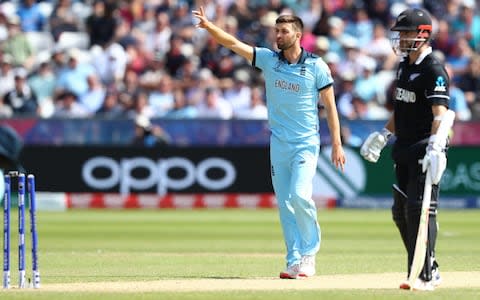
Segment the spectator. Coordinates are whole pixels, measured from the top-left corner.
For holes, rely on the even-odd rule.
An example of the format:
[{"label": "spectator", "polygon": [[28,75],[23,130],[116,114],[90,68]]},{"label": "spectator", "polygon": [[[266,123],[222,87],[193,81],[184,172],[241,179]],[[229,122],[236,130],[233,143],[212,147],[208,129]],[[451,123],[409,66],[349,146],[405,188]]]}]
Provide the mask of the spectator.
[{"label": "spectator", "polygon": [[380,23],[378,22],[374,24],[373,31],[373,38],[366,44],[362,48],[363,52],[369,56],[375,59],[377,65],[381,67],[378,69],[392,69],[396,66],[393,62],[397,62],[397,57],[392,51],[390,40],[387,37],[385,27]]},{"label": "spectator", "polygon": [[358,63],[361,68],[361,72],[355,83],[355,90],[358,95],[362,97],[365,101],[369,102],[376,101],[376,96],[378,88],[380,84],[377,80],[375,72],[376,67],[376,63],[374,59],[367,56],[359,60]]},{"label": "spectator", "polygon": [[38,69],[27,81],[32,90],[37,97],[39,105],[39,115],[43,117],[50,117],[53,112],[53,100],[56,82],[56,76],[53,72],[49,62],[44,62],[39,65]]},{"label": "spectator", "polygon": [[62,32],[77,32],[83,29],[82,22],[77,14],[76,15],[72,8],[71,0],[58,0],[55,6],[49,19],[49,27],[53,37],[57,42]]},{"label": "spectator", "polygon": [[197,118],[198,114],[197,108],[190,103],[181,89],[176,89],[173,94],[174,98],[174,104],[172,109],[166,113],[165,118],[180,119],[188,119]]},{"label": "spectator", "polygon": [[323,36],[320,36],[316,38],[315,42],[314,53],[319,56],[323,58],[325,58],[325,56],[328,52],[329,51],[330,43],[327,37]]},{"label": "spectator", "polygon": [[31,117],[38,116],[37,112],[38,108],[38,103],[37,98],[33,91],[28,85],[26,81],[27,75],[27,71],[23,68],[17,68],[14,72],[14,81],[15,79],[14,89],[8,92],[4,97],[4,103],[12,108],[13,112],[13,116],[20,117]]},{"label": "spectator", "polygon": [[353,18],[353,22],[348,22],[345,28],[345,32],[350,35],[356,37],[358,41],[358,47],[363,48],[367,46],[372,41],[373,37],[373,30],[374,26],[371,19],[369,19],[366,9],[363,7],[356,7],[352,9],[354,10]]},{"label": "spectator", "polygon": [[234,111],[245,109],[249,107],[251,102],[251,96],[252,90],[250,86],[251,82],[250,75],[245,69],[240,69],[234,72],[232,86],[224,90],[224,98],[229,102],[232,107]]},{"label": "spectator", "polygon": [[183,54],[182,49],[184,43],[183,39],[179,36],[175,34],[171,36],[170,42],[170,48],[165,55],[165,59],[166,61],[165,65],[169,74],[172,76],[174,76],[186,60],[186,56]]},{"label": "spectator", "polygon": [[212,88],[207,88],[205,91],[205,96],[204,100],[197,106],[198,110],[198,118],[215,119],[231,119],[233,113],[231,105],[220,95],[218,89]]},{"label": "spectator", "polygon": [[139,89],[140,88],[139,75],[134,71],[130,69],[127,69],[122,84],[117,86],[116,91],[117,89],[120,94],[125,94],[132,95],[136,93]]},{"label": "spectator", "polygon": [[193,24],[188,3],[183,0],[179,0],[176,5],[173,9],[171,26],[172,26],[173,31],[183,38],[189,38],[192,36],[194,27]]},{"label": "spectator", "polygon": [[142,115],[150,119],[151,118],[155,116],[155,112],[153,108],[149,105],[148,99],[149,95],[146,91],[142,90],[137,91],[132,97],[132,107],[130,108],[126,111],[127,115],[126,116],[133,119],[140,115]]},{"label": "spectator", "polygon": [[[296,14],[303,20],[304,24],[304,26],[310,28],[311,32],[316,36],[318,35],[313,31],[315,30],[315,26],[319,20],[321,16],[321,14],[323,10],[323,5],[321,0],[314,0],[310,1],[302,1],[304,5],[306,2],[308,6],[304,6],[297,11],[296,9]],[[299,3],[300,1],[296,2]]]},{"label": "spectator", "polygon": [[302,36],[301,45],[305,50],[312,53],[315,51],[316,47],[316,42],[317,36],[313,34],[311,28],[306,26],[304,28],[304,35]]},{"label": "spectator", "polygon": [[[470,109],[466,100],[465,93],[456,85],[454,80],[450,80],[449,93],[450,98],[449,105],[449,109],[454,110],[455,114],[457,120],[466,121],[470,120],[472,115]],[[451,67],[445,64],[445,68],[450,79],[454,78],[453,77],[453,73]]]},{"label": "spectator", "polygon": [[456,40],[454,36],[452,36],[450,26],[447,20],[441,19],[438,22],[438,29],[433,39],[431,44],[433,49],[441,51],[446,57],[452,56],[455,50],[455,46]]},{"label": "spectator", "polygon": [[103,47],[111,41],[114,37],[117,27],[117,21],[115,15],[116,8],[114,4],[108,3],[104,0],[96,0],[93,4],[93,11],[91,15],[87,17],[85,22],[86,28],[86,32],[88,33],[90,42],[90,47],[96,45]]},{"label": "spectator", "polygon": [[173,91],[174,87],[172,78],[166,74],[160,79],[157,89],[151,91],[148,96],[148,101],[149,105],[152,109],[155,117],[159,117],[164,116],[167,112],[173,108],[174,102],[174,98]]},{"label": "spectator", "polygon": [[198,73],[198,80],[196,85],[185,91],[185,94],[190,103],[198,108],[199,105],[204,101],[205,95],[205,90],[210,87],[216,87],[220,86],[219,79],[213,75],[212,71],[206,68],[201,68]]},{"label": "spectator", "polygon": [[35,0],[22,0],[17,12],[20,18],[21,22],[21,27],[24,32],[29,32],[33,31],[36,32],[43,31],[46,21],[45,16],[44,16]]},{"label": "spectator", "polygon": [[125,73],[129,70],[133,71],[137,74],[141,74],[145,72],[148,66],[148,55],[150,54],[144,52],[140,42],[136,38],[128,38],[124,39],[119,42],[125,49],[126,54],[127,58],[127,63]]},{"label": "spectator", "polygon": [[[259,23],[258,33],[254,31],[250,32],[249,35],[254,35],[249,39],[252,40],[251,44],[256,44],[272,49],[278,50],[276,43],[276,39],[274,27],[275,21],[278,17],[278,13],[274,11],[270,11],[266,10],[268,11],[263,15],[261,15]],[[250,41],[247,37],[245,41]]]},{"label": "spectator", "polygon": [[206,47],[201,50],[200,57],[200,68],[206,68],[212,71],[213,74],[218,77],[218,75],[220,72],[220,65],[221,61],[220,58],[230,55],[230,51],[219,45],[213,38],[209,37],[207,41]]},{"label": "spectator", "polygon": [[339,72],[342,73],[348,71],[352,71],[359,74],[363,71],[360,63],[365,56],[363,54],[358,46],[358,40],[354,37],[346,35],[340,40],[343,50],[344,58],[338,63]]},{"label": "spectator", "polygon": [[79,98],[79,102],[82,106],[86,108],[89,113],[93,115],[102,107],[105,98],[106,92],[104,85],[101,83],[96,74],[92,74],[87,77],[88,88],[89,87],[87,92]]},{"label": "spectator", "polygon": [[337,102],[337,106],[339,114],[344,118],[349,119],[355,119],[357,116],[354,110],[353,103],[354,89],[356,77],[355,73],[353,71],[349,71],[341,74],[341,86]]},{"label": "spectator", "polygon": [[165,56],[170,48],[170,40],[172,35],[172,31],[170,25],[170,18],[167,12],[161,12],[157,14],[156,19],[155,27],[153,31],[147,34],[147,38],[145,40],[145,46],[148,51],[152,53],[156,53],[160,55]]},{"label": "spectator", "polygon": [[165,56],[158,52],[155,53],[153,58],[150,62],[147,68],[144,73],[140,75],[139,82],[141,87],[147,89],[155,89],[158,85],[162,77],[166,74],[165,69]]},{"label": "spectator", "polygon": [[263,88],[258,86],[252,88],[249,100],[249,106],[245,107],[234,110],[234,117],[238,119],[264,120],[268,120],[268,113],[267,108],[265,104],[265,94]]},{"label": "spectator", "polygon": [[65,91],[58,96],[56,100],[54,113],[53,113],[52,117],[57,118],[85,118],[92,115],[83,105],[78,102],[78,96],[74,92],[70,91]]},{"label": "spectator", "polygon": [[34,51],[30,43],[27,38],[26,34],[21,30],[20,23],[20,19],[17,15],[13,15],[8,18],[8,37],[3,45],[3,49],[5,53],[10,55],[13,59],[13,65],[16,67],[23,67],[29,70],[32,68],[35,59],[34,55],[35,55]]},{"label": "spectator", "polygon": [[460,16],[453,22],[452,26],[454,31],[461,37],[465,39],[468,43],[471,49],[475,51],[480,51],[480,15],[476,14],[475,0],[462,0],[460,7]]},{"label": "spectator", "polygon": [[364,99],[355,92],[352,96],[352,102],[353,108],[355,115],[355,119],[364,120],[383,120],[387,119],[389,115],[388,111],[384,108],[379,106],[372,103],[369,103]]},{"label": "spectator", "polygon": [[96,112],[95,116],[106,119],[113,119],[118,118],[125,117],[125,111],[123,107],[120,103],[119,100],[119,96],[117,92],[112,90],[113,91],[107,91],[106,95],[101,108]]},{"label": "spectator", "polygon": [[128,1],[122,1],[120,2],[120,6],[118,10],[118,13],[122,19],[126,21],[129,25],[131,27],[142,20],[143,18],[144,13],[145,13],[143,0],[130,0]]},{"label": "spectator", "polygon": [[4,54],[2,57],[0,64],[0,97],[3,98],[6,93],[14,89],[15,85],[14,74],[14,70],[12,66],[13,60],[12,56],[8,54]]},{"label": "spectator", "polygon": [[[383,27],[385,28],[390,26],[390,22],[391,18],[390,19],[389,2],[392,2],[388,0],[377,0],[373,1],[364,1],[367,8],[368,14],[371,19],[375,22],[380,22]],[[437,0],[433,1],[437,2]]]},{"label": "spectator", "polygon": [[199,73],[198,65],[199,65],[197,57],[191,57],[186,59],[175,75],[174,78],[176,86],[182,89],[187,93],[192,89],[194,89],[198,85]]},{"label": "spectator", "polygon": [[107,44],[102,47],[96,47],[96,53],[92,57],[92,64],[96,71],[102,83],[107,86],[114,86],[119,84],[123,80],[127,66],[128,58],[127,54],[122,46],[118,43],[114,42],[114,43]]},{"label": "spectator", "polygon": [[53,48],[50,59],[51,63],[52,71],[57,77],[63,69],[67,66],[67,59],[66,50],[57,46]]},{"label": "spectator", "polygon": [[339,68],[339,64],[341,60],[340,56],[337,53],[330,51],[325,54],[324,59],[325,62],[329,68],[333,79],[334,79],[333,85],[336,96],[341,92],[341,83],[340,79],[342,73],[340,73]]},{"label": "spectator", "polygon": [[[119,103],[126,109],[132,108],[132,95],[140,88],[147,89],[149,97],[157,90],[161,79],[166,72],[173,78],[175,88],[180,88],[191,104],[195,105],[203,101],[205,84],[219,89],[228,102],[235,93],[232,84],[236,71],[246,66],[243,60],[224,47],[219,47],[204,31],[194,30],[193,19],[190,15],[192,1],[131,0],[126,1],[96,0],[83,1],[69,0],[48,1],[54,8],[52,12],[41,10],[40,1],[28,0],[0,1],[0,40],[8,59],[3,59],[0,52],[0,98],[15,87],[11,68],[22,67],[32,74],[28,82],[38,99],[41,116],[48,116],[40,104],[45,97],[40,90],[48,91],[48,85],[40,84],[50,76],[57,78],[56,93],[72,89],[82,99],[81,94],[87,90],[87,76],[77,77],[73,81],[65,78],[82,72],[70,70],[70,49],[51,48],[45,43],[39,52],[29,42],[26,31],[50,31],[56,41],[63,31],[80,31],[88,33],[92,48],[90,52],[82,51],[77,64],[91,63],[90,69],[99,73],[106,88],[111,85],[120,93]],[[276,50],[275,33],[272,22],[281,14],[294,11],[303,17],[306,29],[303,36],[302,46],[325,59],[332,71],[336,94],[340,95],[341,74],[352,68],[358,77],[362,75],[361,62],[373,57],[378,65],[370,77],[389,79],[398,59],[391,51],[390,42],[384,31],[390,27],[396,11],[411,6],[423,5],[435,15],[437,32],[432,42],[432,47],[445,53],[447,63],[451,65],[454,80],[465,94],[473,119],[480,118],[480,108],[476,108],[475,92],[466,89],[471,80],[461,81],[468,76],[471,57],[479,51],[480,31],[480,15],[475,0],[437,1],[433,0],[417,1],[362,0],[358,1],[282,1],[278,0],[260,1],[208,0],[203,3],[207,15],[231,34],[239,37],[249,44],[255,44]],[[51,61],[51,72],[44,79],[36,68],[49,57]],[[251,85],[261,84],[262,78],[255,69],[247,69]],[[201,80],[200,69],[207,69],[214,74],[207,80]],[[383,83],[375,87],[379,104],[383,104],[382,95]],[[127,69],[134,71],[139,78],[134,83],[126,83],[134,77],[126,74]],[[240,96],[247,107],[251,98]],[[96,55],[98,47],[102,49],[100,57]],[[86,7],[84,11],[76,10],[80,6]],[[307,36],[308,28],[312,28],[311,35]]]},{"label": "spectator", "polygon": [[89,64],[80,62],[81,55],[78,49],[71,49],[68,54],[68,62],[66,66],[60,72],[57,78],[56,91],[65,91],[67,90],[72,92],[79,97],[82,97],[88,90],[88,84],[87,80],[89,76],[95,73],[95,69]]},{"label": "spectator", "polygon": [[353,38],[345,33],[345,22],[340,18],[336,16],[331,16],[328,20],[328,35],[330,47],[329,48],[330,51],[338,54],[342,58],[346,57],[344,50],[344,46],[341,42],[347,38]]},{"label": "spectator", "polygon": [[458,87],[464,91],[466,100],[472,112],[475,116],[480,117],[480,54],[475,54],[470,59],[466,73],[459,76],[458,81]]}]

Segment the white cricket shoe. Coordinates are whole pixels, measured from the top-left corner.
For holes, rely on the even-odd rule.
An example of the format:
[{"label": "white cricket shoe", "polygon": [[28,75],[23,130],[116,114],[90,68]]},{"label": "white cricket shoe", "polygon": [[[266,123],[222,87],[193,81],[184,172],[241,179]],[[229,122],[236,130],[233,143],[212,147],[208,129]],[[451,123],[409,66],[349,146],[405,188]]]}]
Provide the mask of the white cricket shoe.
[{"label": "white cricket shoe", "polygon": [[313,255],[304,255],[306,256],[302,256],[301,260],[300,269],[298,276],[303,277],[309,277],[314,276],[316,272],[315,265],[315,256]]},{"label": "white cricket shoe", "polygon": [[[431,281],[425,281],[423,280],[418,278],[415,282],[413,286],[412,290],[423,291],[433,291],[435,288],[435,284],[433,280]],[[410,282],[407,279],[400,284],[399,288],[401,289],[410,290],[411,288]]]},{"label": "white cricket shoe", "polygon": [[295,265],[287,266],[287,268],[285,270],[280,273],[280,278],[283,279],[297,279],[298,275],[299,275],[300,265],[301,264],[293,264]]},{"label": "white cricket shoe", "polygon": [[419,279],[417,279],[413,285],[412,288],[412,290],[419,291],[434,291],[435,287],[432,282],[433,281],[426,281]]},{"label": "white cricket shoe", "polygon": [[[432,270],[432,279],[430,283],[433,287],[434,288],[438,286],[442,283],[442,279],[440,275],[439,269],[438,267]],[[409,279],[407,279],[400,284],[399,288],[409,290],[410,288],[410,284],[408,280]],[[415,290],[415,285],[414,288]]]}]

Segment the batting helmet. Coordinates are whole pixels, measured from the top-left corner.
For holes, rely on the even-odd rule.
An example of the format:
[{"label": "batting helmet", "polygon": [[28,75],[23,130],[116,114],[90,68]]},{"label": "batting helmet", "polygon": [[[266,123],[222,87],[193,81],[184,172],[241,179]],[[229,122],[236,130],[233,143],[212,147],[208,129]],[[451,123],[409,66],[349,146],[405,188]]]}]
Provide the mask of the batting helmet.
[{"label": "batting helmet", "polygon": [[[407,54],[411,51],[416,51],[425,43],[429,41],[432,33],[432,20],[429,13],[424,10],[416,8],[411,8],[402,12],[396,19],[395,23],[391,29],[394,32],[399,32],[391,39],[394,50],[397,53]],[[417,32],[416,37],[400,38],[400,32]]]}]

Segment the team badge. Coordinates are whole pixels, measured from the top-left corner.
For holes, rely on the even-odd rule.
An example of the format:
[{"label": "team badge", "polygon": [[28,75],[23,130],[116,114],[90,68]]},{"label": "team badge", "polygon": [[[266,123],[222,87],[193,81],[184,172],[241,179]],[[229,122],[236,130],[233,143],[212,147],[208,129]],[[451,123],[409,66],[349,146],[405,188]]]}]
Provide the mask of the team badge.
[{"label": "team badge", "polygon": [[434,89],[435,92],[446,92],[446,83],[445,79],[441,76],[437,77],[435,85],[436,85]]}]

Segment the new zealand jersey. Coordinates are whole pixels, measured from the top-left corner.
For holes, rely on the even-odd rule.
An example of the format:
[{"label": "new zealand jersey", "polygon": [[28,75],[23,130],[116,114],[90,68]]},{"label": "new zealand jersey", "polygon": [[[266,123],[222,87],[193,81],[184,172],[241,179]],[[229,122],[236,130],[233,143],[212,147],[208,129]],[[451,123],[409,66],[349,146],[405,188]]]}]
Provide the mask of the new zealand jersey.
[{"label": "new zealand jersey", "polygon": [[397,73],[397,86],[394,95],[394,104],[395,134],[399,143],[403,145],[410,145],[429,137],[431,132],[431,125],[433,120],[432,105],[445,105],[448,109],[449,103],[449,78],[442,64],[439,63],[431,53],[431,48],[428,48],[417,60],[414,64],[409,64],[407,58],[400,63]]},{"label": "new zealand jersey", "polygon": [[266,48],[256,47],[254,51],[252,65],[262,70],[264,74],[266,91],[266,102],[268,110],[269,125],[273,136],[284,142],[295,143],[312,138],[312,143],[318,143],[318,109],[319,91],[331,85],[333,80],[328,67],[321,58],[303,50],[298,64],[290,64],[284,57],[282,52],[276,52]]}]

